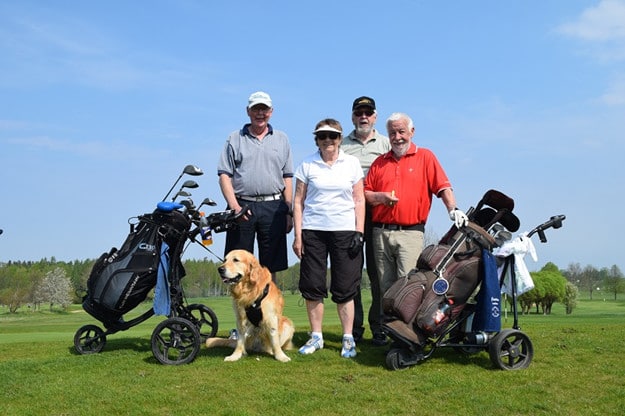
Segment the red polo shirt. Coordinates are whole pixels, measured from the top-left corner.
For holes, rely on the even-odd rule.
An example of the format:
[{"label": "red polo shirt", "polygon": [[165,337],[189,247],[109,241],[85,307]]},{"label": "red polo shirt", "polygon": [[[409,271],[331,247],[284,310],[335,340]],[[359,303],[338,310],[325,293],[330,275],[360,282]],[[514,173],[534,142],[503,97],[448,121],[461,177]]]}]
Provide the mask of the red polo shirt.
[{"label": "red polo shirt", "polygon": [[392,150],[378,157],[373,163],[365,179],[364,190],[376,192],[390,192],[394,190],[399,201],[392,207],[381,204],[373,207],[372,216],[373,222],[404,225],[425,224],[431,208],[432,196],[447,188],[451,188],[451,183],[436,157],[429,149],[419,148],[411,142],[408,152],[398,160],[393,155]]}]

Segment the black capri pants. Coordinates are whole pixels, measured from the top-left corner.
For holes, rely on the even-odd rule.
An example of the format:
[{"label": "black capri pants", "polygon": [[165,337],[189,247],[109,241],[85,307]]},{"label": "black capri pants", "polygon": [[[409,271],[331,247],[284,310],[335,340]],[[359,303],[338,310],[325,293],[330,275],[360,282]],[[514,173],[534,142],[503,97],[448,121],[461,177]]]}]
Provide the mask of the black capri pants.
[{"label": "black capri pants", "polygon": [[309,230],[303,229],[302,234],[303,254],[300,266],[300,272],[299,289],[304,299],[309,300],[321,300],[328,297],[327,281],[328,255],[330,260],[330,286],[331,300],[338,304],[345,303],[351,300],[356,296],[362,276],[363,258],[362,250],[354,257],[349,257],[348,248],[356,231],[329,231]]}]

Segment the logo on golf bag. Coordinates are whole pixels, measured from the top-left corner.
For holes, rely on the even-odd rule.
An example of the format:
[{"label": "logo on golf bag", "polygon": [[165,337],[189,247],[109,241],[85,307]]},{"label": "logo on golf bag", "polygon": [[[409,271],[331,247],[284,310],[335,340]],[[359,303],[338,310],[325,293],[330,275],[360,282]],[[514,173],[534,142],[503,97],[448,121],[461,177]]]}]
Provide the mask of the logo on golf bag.
[{"label": "logo on golf bag", "polygon": [[156,251],[156,245],[151,244],[147,243],[141,243],[138,245],[138,249],[141,250],[149,251],[151,252]]}]

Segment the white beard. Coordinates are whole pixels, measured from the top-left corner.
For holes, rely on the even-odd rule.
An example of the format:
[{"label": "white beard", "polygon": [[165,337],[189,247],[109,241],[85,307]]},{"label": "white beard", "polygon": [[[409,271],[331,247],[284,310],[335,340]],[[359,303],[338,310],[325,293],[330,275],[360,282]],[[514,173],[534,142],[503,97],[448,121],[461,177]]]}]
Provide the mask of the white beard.
[{"label": "white beard", "polygon": [[408,141],[404,141],[403,143],[399,144],[392,144],[392,150],[394,155],[398,158],[404,156],[407,152],[410,146],[410,142]]},{"label": "white beard", "polygon": [[369,125],[357,125],[355,128],[356,134],[357,132],[358,137],[368,137],[368,135],[374,130],[373,126]]}]

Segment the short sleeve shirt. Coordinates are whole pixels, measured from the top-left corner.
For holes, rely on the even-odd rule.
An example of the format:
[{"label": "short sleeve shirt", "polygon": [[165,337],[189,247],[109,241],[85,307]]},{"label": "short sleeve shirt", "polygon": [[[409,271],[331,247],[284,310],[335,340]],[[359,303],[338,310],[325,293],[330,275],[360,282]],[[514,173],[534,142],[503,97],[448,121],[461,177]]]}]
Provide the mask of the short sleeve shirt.
[{"label": "short sleeve shirt", "polygon": [[359,159],[365,176],[366,176],[371,165],[376,158],[381,155],[386,153],[391,150],[389,139],[375,130],[374,136],[365,143],[359,140],[353,131],[347,136],[342,139],[341,148],[346,154],[352,155]]},{"label": "short sleeve shirt", "polygon": [[353,187],[364,175],[358,159],[339,150],[339,157],[332,166],[325,163],[318,152],[306,157],[296,170],[295,177],[307,185],[302,222],[302,229],[326,231],[356,231],[355,204],[353,198]]},{"label": "short sleeve shirt", "polygon": [[375,192],[394,192],[399,201],[393,206],[379,205],[373,206],[372,218],[374,222],[405,225],[425,224],[429,214],[433,195],[438,195],[440,191],[451,187],[451,183],[436,157],[431,151],[425,148],[419,148],[412,142],[408,152],[398,160],[391,151],[376,159],[373,163],[365,179],[364,190]]},{"label": "short sleeve shirt", "polygon": [[249,130],[250,124],[246,124],[242,129],[231,133],[227,139],[220,157],[217,170],[218,175],[226,174],[232,178],[233,189],[236,195],[256,196],[261,195],[271,195],[281,193],[284,188],[284,178],[293,177],[293,166],[290,145],[288,137],[284,132],[274,129],[269,124],[269,130],[266,136],[261,140],[255,137]]}]

